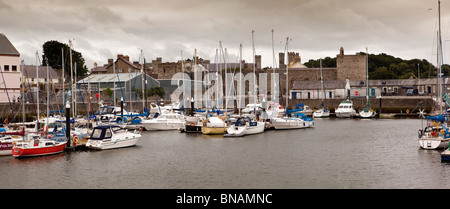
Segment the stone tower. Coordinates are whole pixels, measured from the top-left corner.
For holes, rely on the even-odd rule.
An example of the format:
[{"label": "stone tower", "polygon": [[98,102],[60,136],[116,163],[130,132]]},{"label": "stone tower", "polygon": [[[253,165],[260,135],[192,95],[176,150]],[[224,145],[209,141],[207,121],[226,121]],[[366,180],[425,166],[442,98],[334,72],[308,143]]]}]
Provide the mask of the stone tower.
[{"label": "stone tower", "polygon": [[340,49],[340,53],[337,55],[336,60],[336,73],[337,77],[336,80],[344,80],[348,78],[350,80],[366,80],[366,65],[367,59],[366,55],[364,55],[357,53],[354,55],[344,55],[344,50],[342,46]]}]

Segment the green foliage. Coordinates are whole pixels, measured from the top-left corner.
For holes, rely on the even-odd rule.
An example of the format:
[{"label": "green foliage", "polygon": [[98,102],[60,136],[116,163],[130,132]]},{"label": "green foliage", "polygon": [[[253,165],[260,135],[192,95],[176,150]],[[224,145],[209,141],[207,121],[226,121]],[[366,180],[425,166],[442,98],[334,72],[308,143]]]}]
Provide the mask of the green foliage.
[{"label": "green foliage", "polygon": [[113,89],[112,91],[109,87],[103,91],[110,97],[111,99],[114,93]]},{"label": "green foliage", "polygon": [[156,88],[147,89],[148,93],[146,94],[149,96],[153,96],[155,95],[155,91],[156,93],[159,98],[163,98],[165,93],[163,88],[159,87],[154,87]]},{"label": "green foliage", "polygon": [[[159,98],[163,98],[165,93],[164,89],[160,87],[154,87],[156,88],[146,89],[146,97],[151,97],[155,95],[155,91],[156,93]],[[134,90],[137,94],[138,92],[139,98],[143,99],[142,98],[142,90],[135,88]]]},{"label": "green foliage", "polygon": [[[322,67],[326,68],[327,67],[336,67],[336,58],[324,57],[326,58],[322,59]],[[313,60],[311,59],[307,62],[303,64],[309,68],[319,68],[320,66],[320,59],[316,60]]]},{"label": "green foliage", "polygon": [[[62,69],[62,58],[61,60],[62,52],[62,48],[64,51],[64,65],[65,73],[70,74],[70,47],[66,44],[53,40],[43,43],[43,60],[42,65],[46,65],[45,61],[45,57],[49,58],[48,59],[49,66],[55,69]],[[76,72],[78,76],[83,76],[87,73],[87,69],[84,58],[83,58],[81,53],[76,51],[72,49],[72,58],[74,73]],[[75,62],[76,64],[76,70],[75,68]]]},{"label": "green foliage", "polygon": [[[406,79],[411,77],[414,78],[418,78],[418,66],[419,68],[420,78],[436,78],[436,67],[424,59],[416,59],[406,60],[382,53],[377,55],[373,54],[368,54],[368,61],[369,79]],[[327,58],[322,59],[322,67],[336,67],[336,58],[325,57]],[[312,59],[307,62],[303,64],[310,68],[316,68],[320,67],[319,59],[315,60]],[[450,66],[446,64],[443,67],[445,77],[449,76],[450,70]],[[367,53],[361,52],[359,53],[364,55]]]}]

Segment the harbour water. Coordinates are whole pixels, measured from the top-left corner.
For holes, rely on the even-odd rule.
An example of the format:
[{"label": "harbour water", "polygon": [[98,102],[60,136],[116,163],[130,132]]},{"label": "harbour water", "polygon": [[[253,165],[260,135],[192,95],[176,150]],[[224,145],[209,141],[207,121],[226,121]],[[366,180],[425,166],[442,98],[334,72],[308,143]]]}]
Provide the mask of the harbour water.
[{"label": "harbour water", "polygon": [[51,188],[60,189],[93,188],[200,189],[269,189],[292,188],[300,189],[317,188],[325,189],[348,188],[450,188],[450,164],[440,163],[440,151],[420,149],[417,140],[417,131],[421,125],[421,119],[330,119],[315,119],[315,128],[283,131],[271,130],[257,135],[233,138],[181,133],[177,131],[163,131],[143,132],[143,137],[135,147],[101,151],[75,151],[49,156],[24,159],[16,159],[10,156],[0,157],[0,189],[33,188]]}]

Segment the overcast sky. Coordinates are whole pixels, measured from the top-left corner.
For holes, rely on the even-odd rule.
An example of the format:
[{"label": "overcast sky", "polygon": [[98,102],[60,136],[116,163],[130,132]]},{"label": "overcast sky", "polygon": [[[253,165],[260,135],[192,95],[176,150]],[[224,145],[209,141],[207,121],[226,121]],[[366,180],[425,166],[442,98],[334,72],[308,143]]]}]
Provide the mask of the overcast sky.
[{"label": "overcast sky", "polygon": [[[6,35],[20,53],[26,64],[35,64],[35,51],[42,55],[42,46],[46,41],[55,40],[68,44],[69,39],[73,40],[74,49],[82,53],[88,68],[92,68],[95,61],[101,66],[119,53],[130,56],[131,61],[138,61],[141,48],[148,63],[160,56],[164,62],[181,60],[181,50],[184,58],[192,58],[196,48],[200,57],[214,62],[215,52],[221,40],[223,48],[227,48],[230,62],[238,61],[239,43],[243,43],[243,58],[248,62],[253,62],[252,53],[252,30],[254,30],[256,54],[262,55],[262,66],[272,66],[272,28],[274,32],[275,54],[285,50],[286,37],[290,37],[289,51],[299,52],[303,63],[311,59],[337,56],[342,45],[347,55],[367,50],[373,54],[385,53],[405,59],[420,58],[435,63],[437,22],[437,0],[251,0],[149,0],[94,0],[16,0],[12,1],[0,0],[0,32]],[[441,15],[442,37],[444,44],[444,62],[450,59],[450,50],[445,50],[445,44],[450,44],[449,29],[450,2],[444,0],[441,4]]]}]

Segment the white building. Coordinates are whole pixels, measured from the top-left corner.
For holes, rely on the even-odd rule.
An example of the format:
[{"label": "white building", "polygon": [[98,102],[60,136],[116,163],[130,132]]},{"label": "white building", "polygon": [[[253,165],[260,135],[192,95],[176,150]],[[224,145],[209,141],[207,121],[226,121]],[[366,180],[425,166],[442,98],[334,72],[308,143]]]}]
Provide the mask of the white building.
[{"label": "white building", "polygon": [[20,54],[17,50],[7,38],[4,34],[0,34],[0,103],[11,101],[15,96],[16,102],[20,92],[21,77],[20,64]]}]

